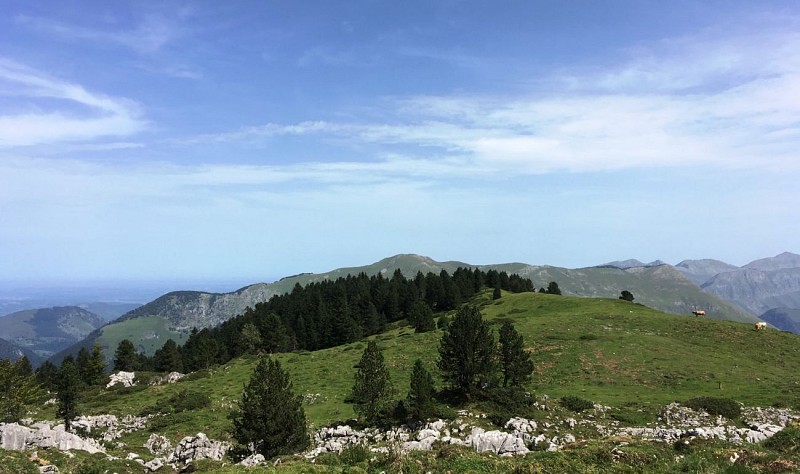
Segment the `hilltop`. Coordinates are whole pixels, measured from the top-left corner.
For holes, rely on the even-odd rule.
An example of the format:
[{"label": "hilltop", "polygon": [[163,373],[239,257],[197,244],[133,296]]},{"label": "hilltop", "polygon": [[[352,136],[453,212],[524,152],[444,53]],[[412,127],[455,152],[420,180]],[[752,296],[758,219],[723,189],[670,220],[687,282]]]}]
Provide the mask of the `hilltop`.
[{"label": "hilltop", "polygon": [[60,307],[44,308],[20,311],[0,317],[0,337],[45,358],[77,342],[82,340],[94,330],[106,323],[103,318],[80,307],[74,306],[64,306]]},{"label": "hilltop", "polygon": [[752,322],[756,320],[754,316],[718,297],[703,291],[674,267],[657,262],[645,267],[618,268],[607,266],[573,269],[517,263],[478,265],[455,261],[439,262],[427,257],[411,254],[399,254],[365,266],[341,268],[318,274],[306,273],[284,278],[276,282],[249,285],[229,293],[213,293],[194,291],[179,291],[168,293],[124,315],[115,321],[92,333],[84,340],[54,357],[56,363],[67,353],[76,353],[80,347],[90,347],[96,341],[111,352],[123,338],[131,339],[139,351],[152,355],[169,337],[180,343],[186,340],[191,329],[213,327],[276,295],[287,293],[297,286],[358,274],[391,276],[399,269],[406,278],[412,278],[419,272],[424,274],[445,271],[451,274],[458,268],[475,268],[484,271],[493,270],[514,273],[531,280],[536,288],[545,287],[551,281],[556,281],[565,295],[616,298],[622,290],[631,291],[639,303],[674,314],[689,314],[693,309],[700,308],[711,318]]}]

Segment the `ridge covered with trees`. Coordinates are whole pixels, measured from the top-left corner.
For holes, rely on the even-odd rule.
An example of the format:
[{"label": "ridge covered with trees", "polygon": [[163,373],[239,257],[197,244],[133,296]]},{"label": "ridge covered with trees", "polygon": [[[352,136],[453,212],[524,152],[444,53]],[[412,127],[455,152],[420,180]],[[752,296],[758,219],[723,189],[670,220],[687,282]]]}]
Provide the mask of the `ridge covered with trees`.
[{"label": "ridge covered with trees", "polygon": [[489,270],[459,268],[451,275],[446,271],[424,274],[419,271],[413,279],[408,279],[397,269],[389,279],[380,274],[372,276],[362,273],[332,280],[310,283],[304,287],[298,284],[289,293],[275,296],[214,328],[194,330],[183,346],[179,347],[171,339],[151,358],[127,354],[131,364],[125,364],[117,370],[181,368],[185,371],[204,369],[245,354],[274,353],[301,350],[317,350],[349,343],[382,332],[389,324],[406,319],[420,332],[434,329],[433,312],[454,310],[485,288],[500,289],[515,293],[536,291],[531,281],[514,274]]}]

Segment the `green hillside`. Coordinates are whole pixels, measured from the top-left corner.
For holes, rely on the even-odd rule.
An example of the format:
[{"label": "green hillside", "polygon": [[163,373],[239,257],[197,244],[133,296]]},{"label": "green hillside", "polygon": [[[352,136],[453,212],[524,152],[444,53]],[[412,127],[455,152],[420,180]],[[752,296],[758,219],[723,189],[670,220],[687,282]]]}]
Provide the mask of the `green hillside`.
[{"label": "green hillside", "polygon": [[[505,294],[497,301],[482,300],[482,313],[496,328],[505,319],[511,319],[532,350],[537,369],[530,390],[553,397],[576,395],[607,405],[618,407],[628,404],[655,406],[699,396],[721,396],[733,398],[748,405],[800,404],[800,357],[798,336],[773,330],[757,332],[748,324],[670,315],[635,304],[613,299],[593,299],[528,293]],[[209,436],[225,437],[229,424],[226,416],[232,402],[237,399],[256,362],[252,356],[233,360],[224,366],[195,374],[191,380],[168,386],[153,387],[118,396],[104,393],[88,403],[91,413],[135,414],[186,387],[209,394],[213,401],[211,410],[163,427],[172,436],[177,437],[196,431],[199,421]],[[354,417],[351,406],[343,402],[352,385],[355,364],[365,346],[364,341],[319,351],[282,354],[277,356],[292,375],[296,390],[307,397],[306,414],[317,427]],[[421,358],[432,373],[436,373],[440,331],[417,334],[409,326],[401,326],[375,337],[384,354],[400,399],[407,390],[410,371],[416,358]]]},{"label": "green hillside", "polygon": [[[508,318],[523,336],[537,366],[529,389],[539,397],[546,394],[553,400],[566,395],[575,395],[610,407],[603,419],[618,421],[627,426],[640,426],[654,422],[665,404],[701,396],[732,398],[749,406],[779,405],[800,408],[800,336],[775,330],[755,331],[750,324],[673,315],[617,299],[599,299],[529,293],[504,293],[499,300],[491,300],[489,290],[474,300],[495,330]],[[619,439],[592,439],[592,433],[586,432],[588,439],[555,454],[535,451],[521,459],[511,459],[477,454],[468,448],[442,447],[430,452],[415,452],[400,458],[385,457],[375,472],[446,472],[600,472],[729,472],[731,447],[720,442],[697,445],[684,460],[670,444],[625,440],[630,457],[614,461],[613,467],[597,469],[611,461],[608,453],[621,446]],[[182,381],[169,385],[149,385],[147,380],[155,374],[138,373],[139,384],[130,388],[93,388],[83,394],[82,414],[138,415],[156,413],[181,391],[208,395],[212,403],[206,408],[158,416],[149,421],[146,429],[123,435],[124,448],[111,448],[108,453],[123,459],[129,451],[150,456],[142,446],[152,432],[165,435],[174,442],[200,431],[215,439],[230,440],[230,414],[257,362],[256,356],[245,356],[224,365],[190,374]],[[353,408],[344,402],[351,390],[356,364],[366,346],[365,340],[316,352],[296,352],[275,355],[291,375],[296,393],[303,396],[306,415],[315,428],[339,422],[352,423]],[[402,321],[375,337],[389,367],[397,399],[405,398],[413,362],[420,357],[442,387],[436,366],[441,330],[418,334]],[[287,460],[276,472],[354,472],[334,458],[324,458],[316,464]],[[748,464],[768,467],[768,472],[789,472],[800,463],[771,454],[758,454],[762,448],[753,444]],[[82,463],[101,464],[117,472],[136,472],[136,464],[79,455],[75,459],[53,458],[70,472]],[[243,468],[202,461],[197,468],[199,472],[241,472]],[[54,419],[54,408],[37,407],[34,419]],[[0,467],[29,466],[15,452]],[[550,419],[550,411],[534,414],[541,424]],[[481,412],[488,408],[478,401],[470,411]],[[770,470],[776,461],[787,468]],[[274,472],[272,467],[264,467],[254,472]],[[486,429],[494,429],[486,418]]]}]

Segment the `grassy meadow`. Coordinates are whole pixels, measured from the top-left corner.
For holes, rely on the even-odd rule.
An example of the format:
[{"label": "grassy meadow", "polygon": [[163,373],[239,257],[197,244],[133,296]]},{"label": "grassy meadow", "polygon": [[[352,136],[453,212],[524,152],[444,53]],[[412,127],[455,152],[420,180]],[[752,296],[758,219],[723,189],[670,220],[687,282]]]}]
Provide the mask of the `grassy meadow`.
[{"label": "grassy meadow", "polygon": [[[572,394],[622,411],[639,412],[637,421],[654,418],[663,405],[700,396],[729,397],[750,406],[784,405],[800,409],[800,336],[775,330],[757,331],[749,324],[668,314],[617,299],[582,298],[534,293],[506,294],[493,302],[488,291],[475,300],[496,332],[504,320],[511,320],[524,339],[536,365],[529,391],[554,398]],[[129,388],[97,389],[86,393],[82,406],[83,414],[140,415],[184,389],[205,393],[212,399],[208,408],[158,417],[150,421],[148,429],[123,436],[128,451],[150,456],[142,446],[152,431],[165,435],[175,441],[201,431],[216,439],[230,439],[228,416],[258,360],[251,356],[236,359],[227,364],[191,374],[177,384],[153,386],[143,384]],[[315,428],[354,419],[352,407],[344,402],[352,386],[357,363],[367,342],[363,341],[314,352],[299,352],[274,355],[291,374],[296,394],[304,396],[306,416]],[[434,375],[439,389],[442,385],[436,366],[441,330],[417,334],[412,327],[400,324],[375,337],[389,368],[397,399],[405,398],[412,366],[418,357]],[[509,461],[491,460],[485,456],[454,450],[452,456],[477,462],[474,472],[505,472]],[[651,456],[672,460],[672,454],[654,450]],[[55,418],[50,410],[41,409],[36,418]],[[553,454],[547,461],[556,464],[564,454]],[[593,456],[591,446],[582,446],[582,455]],[[410,459],[425,457],[431,454],[416,453]],[[143,381],[153,374],[137,374]],[[535,470],[519,472],[549,472]]]}]

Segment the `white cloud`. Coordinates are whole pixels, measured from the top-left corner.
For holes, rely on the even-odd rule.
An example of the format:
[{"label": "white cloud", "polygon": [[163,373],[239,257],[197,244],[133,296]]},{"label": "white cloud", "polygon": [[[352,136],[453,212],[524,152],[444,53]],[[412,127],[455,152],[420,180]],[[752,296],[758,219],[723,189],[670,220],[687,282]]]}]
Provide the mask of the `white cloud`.
[{"label": "white cloud", "polygon": [[[138,106],[132,101],[91,92],[79,85],[50,77],[45,74],[10,60],[0,58],[0,85],[3,94],[14,96],[18,113],[0,113],[0,148],[77,141],[87,141],[110,136],[127,136],[141,131],[147,124],[141,119]],[[46,99],[58,99],[64,102],[58,103]]]},{"label": "white cloud", "polygon": [[558,90],[532,91],[529,96],[475,95],[425,96],[384,100],[377,115],[385,117],[383,122],[304,122],[296,124],[270,124],[202,137],[198,141],[234,141],[285,135],[332,136],[355,147],[367,142],[387,149],[400,145],[419,162],[456,158],[460,164],[469,163],[472,170],[522,173],[577,172],[660,167],[710,166],[722,169],[749,167],[794,168],[800,166],[800,143],[797,136],[797,118],[800,114],[800,36],[789,27],[762,31],[703,31],[696,35],[638,47],[630,60],[614,67],[546,80],[550,87],[563,79],[564,86]]}]

